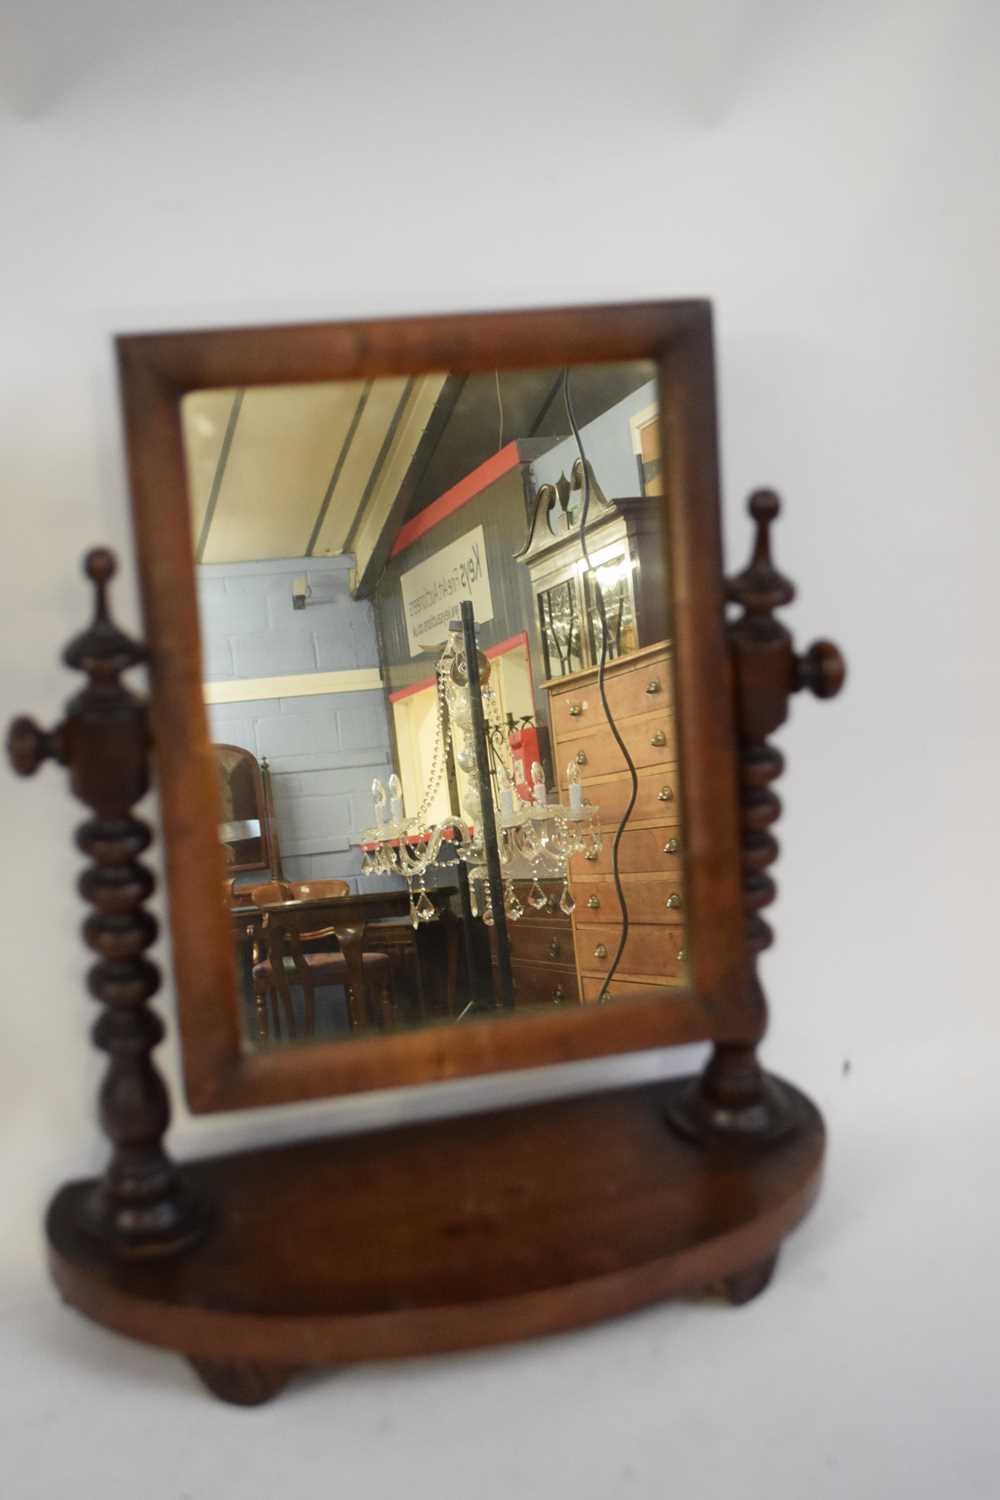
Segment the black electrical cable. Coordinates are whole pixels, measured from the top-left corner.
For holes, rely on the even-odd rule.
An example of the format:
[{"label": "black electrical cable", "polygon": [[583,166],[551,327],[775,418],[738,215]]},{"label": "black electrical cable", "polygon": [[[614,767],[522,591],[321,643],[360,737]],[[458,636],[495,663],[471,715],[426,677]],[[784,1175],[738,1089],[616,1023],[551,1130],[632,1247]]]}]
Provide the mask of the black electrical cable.
[{"label": "black electrical cable", "polygon": [[618,947],[598,996],[598,1004],[606,1002],[609,987],[623,954],[629,930],[629,915],[619,870],[619,847],[622,834],[635,805],[638,789],[638,780],[636,767],[612,714],[606,697],[605,678],[609,635],[604,597],[596,571],[591,561],[586,540],[586,528],[591,495],[589,471],[580,433],[573,410],[569,383],[570,367],[564,367],[562,380],[565,409],[578,451],[582,470],[583,498],[580,517],[580,538],[583,557],[588,571],[594,576],[596,605],[601,627],[601,652],[598,671],[598,690],[601,703],[613,736],[629,770],[631,781],[631,794],[615,833],[612,848],[612,874],[622,913],[622,924]]}]

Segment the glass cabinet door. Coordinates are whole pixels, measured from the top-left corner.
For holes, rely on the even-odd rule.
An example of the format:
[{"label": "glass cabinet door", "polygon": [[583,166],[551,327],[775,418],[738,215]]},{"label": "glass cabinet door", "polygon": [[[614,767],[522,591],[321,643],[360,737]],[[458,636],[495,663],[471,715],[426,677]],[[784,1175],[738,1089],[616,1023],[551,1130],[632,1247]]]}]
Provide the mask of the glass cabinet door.
[{"label": "glass cabinet door", "polygon": [[541,633],[547,678],[558,678],[580,670],[585,666],[582,649],[581,627],[576,580],[572,577],[538,593],[538,601]]},{"label": "glass cabinet door", "polygon": [[600,662],[602,637],[598,597],[598,589],[604,604],[608,635],[607,660],[612,660],[636,649],[638,645],[635,614],[632,568],[627,552],[620,552],[597,563],[594,570],[584,575],[588,633],[591,661]]}]

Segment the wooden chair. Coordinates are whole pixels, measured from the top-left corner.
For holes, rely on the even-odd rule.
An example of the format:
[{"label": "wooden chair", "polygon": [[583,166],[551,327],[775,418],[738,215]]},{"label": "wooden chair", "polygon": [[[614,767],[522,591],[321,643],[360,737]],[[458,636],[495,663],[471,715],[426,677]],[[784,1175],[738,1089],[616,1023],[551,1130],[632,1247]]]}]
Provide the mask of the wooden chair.
[{"label": "wooden chair", "polygon": [[[423,974],[415,932],[409,919],[405,917],[385,917],[375,919],[367,924],[366,938],[371,941],[375,952],[386,950],[394,970],[401,969],[413,976],[420,1017],[425,1019],[425,1001],[423,983]],[[348,881],[337,879],[327,879],[292,883],[296,899],[322,899],[348,896],[352,893]],[[412,961],[410,968],[406,970],[407,959]]]},{"label": "wooden chair", "polygon": [[[367,993],[378,994],[381,1025],[388,1030],[395,1020],[390,958],[383,952],[361,952],[363,993],[359,995],[351,980],[347,958],[342,951],[306,951],[303,944],[338,937],[334,925],[306,931],[301,928],[302,913],[265,910],[262,921],[262,935],[267,954],[265,959],[256,954],[252,970],[259,1029],[263,1038],[269,1034],[268,1017],[269,1007],[275,1035],[280,1037],[279,999],[288,1037],[296,1037],[295,1013],[290,986],[301,986],[304,998],[304,1035],[315,1033],[315,989],[324,985],[342,985],[347,995],[349,1020],[353,1030],[368,1020]],[[274,907],[279,902],[349,896],[351,887],[344,880],[296,883],[270,882],[252,891],[254,905]],[[364,923],[347,928],[352,938],[363,941]]]},{"label": "wooden chair", "polygon": [[279,880],[274,880],[254,886],[248,893],[253,905],[262,906],[276,905],[296,899],[291,883]]},{"label": "wooden chair", "polygon": [[294,899],[299,900],[341,898],[349,896],[352,892],[348,881],[341,879],[326,879],[303,882],[292,882],[291,887]]}]

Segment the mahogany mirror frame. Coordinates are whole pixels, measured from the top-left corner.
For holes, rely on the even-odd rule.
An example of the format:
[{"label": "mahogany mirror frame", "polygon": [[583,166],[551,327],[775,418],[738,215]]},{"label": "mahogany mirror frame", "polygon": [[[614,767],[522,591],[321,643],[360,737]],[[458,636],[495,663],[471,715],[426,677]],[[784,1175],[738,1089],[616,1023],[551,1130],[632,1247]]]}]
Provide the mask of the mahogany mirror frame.
[{"label": "mahogany mirror frame", "polygon": [[[531,1067],[697,1041],[753,1043],[761,1031],[751,986],[741,882],[738,750],[725,619],[711,304],[689,301],[133,335],[116,340],[146,638],[150,648],[151,718],[159,785],[186,1098],[193,1113],[247,1108]],[[675,692],[684,837],[688,983],[652,998],[420,1030],[256,1053],[244,1041],[238,1012],[236,967],[229,918],[218,897],[225,871],[217,834],[215,771],[202,688],[201,649],[189,499],[180,414],[182,397],[193,391],[416,374],[561,366],[642,359],[654,361],[658,380],[664,482],[663,533],[672,585]]]}]

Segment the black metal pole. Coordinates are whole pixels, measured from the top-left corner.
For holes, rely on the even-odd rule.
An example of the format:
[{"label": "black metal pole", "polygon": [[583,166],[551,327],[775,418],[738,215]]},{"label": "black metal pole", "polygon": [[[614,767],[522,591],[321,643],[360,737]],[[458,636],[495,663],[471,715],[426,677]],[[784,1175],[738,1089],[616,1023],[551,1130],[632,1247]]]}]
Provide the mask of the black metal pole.
[{"label": "black metal pole", "polygon": [[[456,861],[461,920],[467,975],[471,996],[477,1004],[493,998],[489,981],[489,965],[482,962],[477,948],[475,919],[473,915],[467,865],[460,857]],[[457,829],[458,838],[461,843],[466,842],[464,830]]]},{"label": "black metal pole", "polygon": [[508,929],[490,773],[485,721],[483,709],[473,606],[470,600],[462,600],[461,615],[471,709],[471,723],[475,752],[481,809],[480,820],[485,856],[497,954],[496,974],[498,1007],[510,1009],[513,1005],[513,980]]}]

